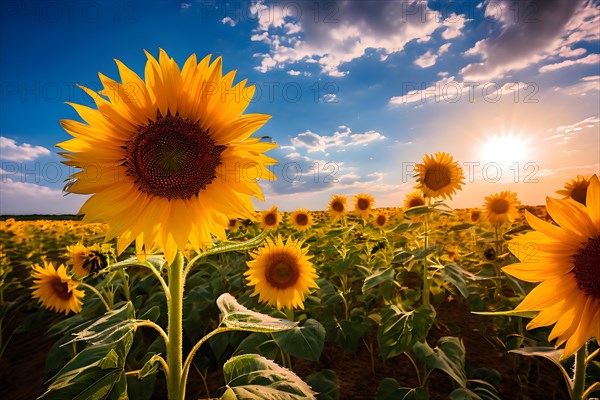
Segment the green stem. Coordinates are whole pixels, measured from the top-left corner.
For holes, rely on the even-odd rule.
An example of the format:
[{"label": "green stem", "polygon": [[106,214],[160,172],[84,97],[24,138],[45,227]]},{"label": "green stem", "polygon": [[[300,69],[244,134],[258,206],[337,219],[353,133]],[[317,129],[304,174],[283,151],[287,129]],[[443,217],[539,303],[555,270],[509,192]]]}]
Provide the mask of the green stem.
[{"label": "green stem", "polygon": [[107,312],[111,311],[111,308],[105,299],[99,291],[94,287],[93,286],[80,281],[79,284],[88,289],[92,291],[101,300],[105,307]]},{"label": "green stem", "polygon": [[501,250],[500,247],[499,232],[499,228],[500,224],[496,222],[495,227],[495,242],[496,258],[494,261],[495,272],[496,276],[495,285],[494,295],[494,299],[498,298],[500,291],[502,282],[501,279],[501,271],[498,264],[498,258],[500,255]]},{"label": "green stem", "polygon": [[[430,305],[429,283],[428,264],[428,257],[426,256],[423,260],[423,274],[422,278],[423,282],[422,295],[423,303],[426,307]],[[427,251],[429,244],[429,213],[426,212],[424,220],[425,229],[424,246],[424,251],[428,252]],[[430,207],[431,202],[429,196],[426,201],[427,201],[427,207]]]},{"label": "green stem", "polygon": [[185,395],[185,385],[180,385],[182,374],[182,346],[183,336],[182,325],[183,303],[183,255],[178,251],[173,263],[169,266],[168,273],[168,281],[170,296],[170,302],[168,305],[168,332],[167,355],[167,362],[169,373],[167,378],[168,396],[168,400],[183,400]]},{"label": "green stem", "polygon": [[575,356],[575,367],[573,385],[573,390],[571,396],[571,400],[583,400],[584,396],[586,371],[587,343],[586,342],[577,352]]}]

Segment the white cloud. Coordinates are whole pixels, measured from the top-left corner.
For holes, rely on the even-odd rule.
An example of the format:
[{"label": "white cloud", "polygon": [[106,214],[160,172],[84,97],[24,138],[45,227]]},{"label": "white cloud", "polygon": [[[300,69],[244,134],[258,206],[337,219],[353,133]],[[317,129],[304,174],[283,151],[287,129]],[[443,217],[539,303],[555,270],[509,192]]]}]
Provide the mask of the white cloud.
[{"label": "white cloud", "polygon": [[559,87],[555,87],[553,91],[561,91],[568,95],[580,96],[584,96],[591,92],[600,92],[600,75],[595,75],[593,76],[588,76],[581,78],[579,82],[573,85],[563,88]]},{"label": "white cloud", "polygon": [[233,20],[233,19],[228,16],[227,16],[220,20],[222,24],[227,24],[231,27],[235,27],[237,23],[237,22]]},{"label": "white cloud", "polygon": [[558,70],[564,68],[576,65],[587,65],[598,64],[600,61],[600,54],[591,54],[585,57],[573,60],[567,60],[557,63],[547,65],[540,67],[539,72],[541,73]]},{"label": "white cloud", "polygon": [[373,130],[362,133],[353,134],[348,126],[340,126],[336,132],[330,136],[317,134],[308,130],[291,139],[292,144],[296,148],[305,147],[309,153],[320,151],[323,152],[330,148],[341,148],[360,145],[365,146],[373,142],[384,140],[385,136]]},{"label": "white cloud", "polygon": [[294,69],[287,71],[288,74],[292,76],[297,76],[301,74],[301,72],[300,71],[292,70]]},{"label": "white cloud", "polygon": [[0,211],[4,214],[73,214],[77,212],[88,196],[74,195],[70,195],[64,196],[62,190],[54,189],[32,183],[15,181],[10,178],[4,177],[1,182],[0,201],[2,208]]},{"label": "white cloud", "polygon": [[411,90],[400,96],[394,96],[389,100],[389,104],[393,106],[420,102],[421,103],[425,103],[429,101],[440,102],[440,101],[449,102],[454,102],[455,97],[459,100],[465,92],[470,89],[461,82],[456,81],[454,76],[450,77],[445,77],[429,86],[425,88]]},{"label": "white cloud", "polygon": [[25,161],[30,161],[44,155],[49,155],[51,151],[41,146],[31,146],[29,143],[25,143],[18,145],[15,140],[6,137],[0,136],[0,158],[9,161],[16,161],[20,162]]},{"label": "white cloud", "polygon": [[180,8],[186,10],[184,9],[188,9],[192,7],[192,3],[181,3]]},{"label": "white cloud", "polygon": [[472,21],[472,20],[465,19],[464,15],[457,15],[453,13],[442,23],[446,28],[442,33],[442,37],[447,40],[454,39],[462,35],[462,29],[465,27],[466,23]]},{"label": "white cloud", "polygon": [[447,43],[439,47],[439,48],[435,53],[429,50],[415,60],[415,64],[422,68],[426,68],[435,65],[437,58],[447,52],[451,44]]},{"label": "white cloud", "polygon": [[555,141],[555,144],[561,146],[567,144],[569,140],[570,140],[581,131],[585,129],[596,128],[596,132],[598,129],[598,123],[600,122],[600,118],[597,116],[592,116],[573,124],[561,126],[554,128],[549,129],[547,132],[549,136],[544,139],[544,141]]},{"label": "white cloud", "polygon": [[323,101],[326,103],[337,103],[338,101],[337,95],[335,94],[325,94],[323,97]]}]

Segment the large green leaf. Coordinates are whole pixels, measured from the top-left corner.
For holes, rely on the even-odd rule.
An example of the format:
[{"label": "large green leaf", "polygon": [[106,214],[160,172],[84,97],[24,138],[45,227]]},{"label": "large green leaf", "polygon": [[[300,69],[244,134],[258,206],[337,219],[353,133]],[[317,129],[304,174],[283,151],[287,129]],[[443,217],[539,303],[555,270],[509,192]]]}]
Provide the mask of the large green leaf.
[{"label": "large green leaf", "polygon": [[379,347],[382,356],[386,359],[399,355],[411,349],[414,344],[424,339],[432,326],[435,318],[435,312],[433,308],[429,306],[422,306],[412,311],[404,312],[397,305],[393,305],[383,311],[377,335]]},{"label": "large green leaf", "polygon": [[411,388],[401,387],[399,383],[393,378],[384,378],[379,384],[376,395],[376,400],[428,400],[429,396],[428,387]]},{"label": "large green leaf", "polygon": [[[127,303],[122,307],[106,314],[84,330],[82,334],[76,336],[77,340],[88,340],[92,342],[63,367],[53,379],[49,389],[39,398],[45,400],[98,400],[103,399],[118,400],[127,399],[127,382],[124,370],[125,361],[132,344],[136,325],[129,325],[128,329],[123,329],[123,324],[134,318],[134,310],[131,303]],[[109,330],[111,325],[119,327],[113,331]]]},{"label": "large green leaf", "polygon": [[362,293],[365,294],[369,293],[372,289],[383,283],[389,282],[393,282],[395,277],[396,272],[395,272],[394,268],[388,268],[383,270],[379,270],[375,272],[366,278],[365,279],[362,288]]},{"label": "large green leaf", "polygon": [[279,355],[280,351],[278,346],[275,340],[271,334],[256,332],[254,332],[242,340],[233,354],[235,356],[245,354],[258,354],[270,359],[274,359]]},{"label": "large green leaf", "polygon": [[316,400],[338,400],[340,395],[340,390],[337,381],[337,377],[334,371],[329,369],[325,369],[315,373],[313,373],[306,378],[306,382],[317,392]]},{"label": "large green leaf", "polygon": [[463,269],[455,264],[448,264],[443,266],[441,270],[441,275],[444,280],[449,282],[453,284],[464,298],[469,298],[469,292],[467,286],[467,279],[473,280],[477,278],[475,275]]},{"label": "large green leaf", "polygon": [[222,366],[227,388],[226,392],[221,399],[226,400],[234,399],[241,400],[251,399],[282,400],[314,399],[315,392],[308,385],[292,372],[261,356],[254,354],[250,354],[233,357]]},{"label": "large green leaf", "polygon": [[466,387],[465,358],[465,350],[464,345],[461,339],[454,337],[443,337],[438,340],[438,344],[434,350],[426,343],[418,342],[413,346],[413,350],[417,358],[424,362],[429,366],[433,368],[439,369],[445,372],[451,377],[462,387]]},{"label": "large green leaf", "polygon": [[313,361],[318,361],[324,345],[326,332],[324,327],[317,321],[313,319],[307,319],[303,326],[299,326],[280,332],[273,333],[274,338],[284,352],[298,358]]},{"label": "large green leaf", "polygon": [[227,293],[223,293],[217,300],[217,305],[221,312],[222,317],[221,324],[222,325],[244,331],[257,332],[261,332],[265,333],[282,331],[294,328],[298,323],[287,320],[271,317],[248,309],[238,303],[234,297]]}]

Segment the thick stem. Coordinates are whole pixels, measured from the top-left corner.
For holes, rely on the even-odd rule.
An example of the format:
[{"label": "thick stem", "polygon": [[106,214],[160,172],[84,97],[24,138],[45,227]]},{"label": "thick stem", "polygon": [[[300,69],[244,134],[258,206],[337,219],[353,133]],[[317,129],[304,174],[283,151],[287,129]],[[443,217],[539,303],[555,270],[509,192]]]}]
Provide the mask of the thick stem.
[{"label": "thick stem", "polygon": [[[429,281],[428,264],[428,258],[427,256],[423,258],[423,273],[422,278],[423,282],[422,293],[423,305],[428,306],[430,305]],[[424,250],[426,253],[429,246],[429,213],[426,213],[424,219],[425,230],[424,245]],[[431,203],[429,196],[426,201],[429,208]]]},{"label": "thick stem", "polygon": [[584,400],[586,369],[587,346],[587,342],[578,350],[575,356],[575,367],[573,384],[573,388],[571,396],[571,400]]},{"label": "thick stem", "polygon": [[169,373],[167,378],[168,396],[168,400],[184,400],[185,392],[185,386],[180,384],[182,373],[182,342],[183,336],[182,325],[183,303],[183,258],[182,253],[178,252],[173,262],[169,267],[168,272],[168,282],[170,297],[170,302],[168,305],[168,333],[167,356],[167,362]]}]

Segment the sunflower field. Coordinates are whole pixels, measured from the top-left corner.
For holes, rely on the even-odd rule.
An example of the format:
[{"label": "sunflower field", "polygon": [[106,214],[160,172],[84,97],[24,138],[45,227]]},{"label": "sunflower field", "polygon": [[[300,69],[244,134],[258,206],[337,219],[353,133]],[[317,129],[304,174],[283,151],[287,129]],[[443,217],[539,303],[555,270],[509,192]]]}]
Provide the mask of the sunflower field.
[{"label": "sunflower field", "polygon": [[[181,69],[162,49],[157,59],[148,53],[144,80],[118,60],[121,83],[100,74],[103,91],[81,88],[95,100],[97,109],[71,103],[84,122],[64,119],[60,124],[74,138],[59,144],[65,163],[76,170],[65,186],[66,192],[91,195],[80,211],[84,220],[23,220],[5,217],[0,224],[0,355],[3,398],[14,399],[342,399],[589,399],[600,396],[600,182],[597,175],[577,178],[548,198],[545,206],[523,206],[514,192],[503,191],[484,197],[478,209],[451,209],[446,203],[466,185],[460,164],[448,153],[425,154],[414,170],[414,192],[402,195],[396,208],[376,208],[377,198],[367,193],[336,195],[318,211],[303,209],[282,213],[277,206],[256,212],[250,197],[263,198],[258,179],[277,179],[267,167],[278,162],[264,153],[277,146],[256,134],[270,116],[243,113],[255,90],[244,81],[233,86],[235,72],[223,73],[220,59],[190,57]],[[137,91],[125,91],[125,84],[136,84]]]}]

